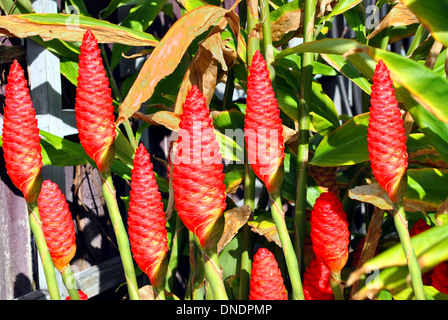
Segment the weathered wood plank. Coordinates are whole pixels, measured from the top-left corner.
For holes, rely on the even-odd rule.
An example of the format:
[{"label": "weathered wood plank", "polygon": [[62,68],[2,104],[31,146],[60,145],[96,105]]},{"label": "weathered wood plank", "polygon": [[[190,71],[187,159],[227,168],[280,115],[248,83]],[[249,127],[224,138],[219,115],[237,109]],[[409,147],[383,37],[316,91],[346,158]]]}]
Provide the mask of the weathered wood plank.
[{"label": "weathered wood plank", "polygon": [[[85,293],[90,298],[94,297],[102,292],[117,286],[125,281],[124,274],[120,257],[116,257],[89,268],[75,273],[75,276],[77,287]],[[44,289],[45,290],[38,290],[29,294],[20,297],[16,300],[46,300],[50,299],[48,291]],[[67,293],[62,290],[61,295],[62,299],[67,298]]]},{"label": "weathered wood plank", "polygon": [[[28,215],[25,201],[19,190],[12,184],[5,172],[2,172],[0,176],[0,300],[10,300],[25,294],[33,290],[32,265],[30,239],[30,233],[28,219]],[[0,166],[4,167],[3,154],[1,155]]]}]

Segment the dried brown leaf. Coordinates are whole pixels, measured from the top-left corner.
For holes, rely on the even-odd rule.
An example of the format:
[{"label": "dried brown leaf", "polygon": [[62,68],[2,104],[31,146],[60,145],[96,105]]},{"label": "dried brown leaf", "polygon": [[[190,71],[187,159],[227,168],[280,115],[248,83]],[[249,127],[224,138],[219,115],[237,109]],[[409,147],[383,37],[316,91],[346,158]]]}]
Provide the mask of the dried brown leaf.
[{"label": "dried brown leaf", "polygon": [[[216,27],[207,38],[200,43],[198,51],[190,65],[183,79],[175,104],[174,111],[180,115],[182,112],[182,105],[188,92],[193,85],[197,85],[207,100],[207,105],[210,103],[216,88],[218,77],[218,66],[221,65],[223,70],[227,71],[229,67],[233,64],[236,59],[236,53],[231,55],[228,50],[225,50],[225,45],[221,38],[221,27]],[[228,57],[233,56],[233,59]]]},{"label": "dried brown leaf", "polygon": [[387,28],[391,26],[405,26],[410,25],[415,23],[419,23],[418,19],[401,1],[396,4],[374,29],[367,37],[368,40],[380,33]]},{"label": "dried brown leaf", "polygon": [[264,220],[260,221],[254,220],[252,221],[248,221],[248,225],[251,227],[251,231],[252,231],[260,235],[265,237],[268,241],[276,243],[279,247],[282,247],[278,234],[277,229],[274,223]]},{"label": "dried brown leaf", "polygon": [[[358,186],[352,189],[350,189],[348,194],[350,198],[360,201],[370,203],[379,208],[385,210],[393,210],[392,204],[388,195],[385,190],[376,183],[366,185]],[[435,211],[437,210],[437,206],[433,204],[425,202],[422,202],[404,197],[403,201],[404,203],[404,209],[408,212]]]},{"label": "dried brown leaf", "polygon": [[244,205],[241,207],[236,207],[226,211],[224,214],[225,218],[225,224],[224,228],[223,233],[218,243],[218,252],[222,251],[222,250],[235,236],[240,228],[246,224],[251,214],[251,210],[249,205]]},{"label": "dried brown leaf", "polygon": [[173,131],[179,128],[180,119],[179,115],[173,112],[167,111],[159,111],[153,114],[146,115],[138,111],[131,116],[136,119],[137,119],[156,125],[162,125],[169,129]]},{"label": "dried brown leaf", "polygon": [[183,15],[168,31],[145,62],[128,94],[119,108],[119,116],[117,120],[117,124],[121,123],[126,119],[133,115],[140,107],[142,103],[149,99],[153,93],[156,86],[164,77],[172,73],[176,68],[190,44],[197,37],[206,31],[220,19],[224,16],[235,34],[239,35],[239,18],[233,11],[227,10],[216,6],[206,5],[197,8]]},{"label": "dried brown leaf", "polygon": [[151,285],[146,285],[140,288],[139,287],[139,291],[140,299],[143,300],[154,300],[154,293],[153,289]]}]

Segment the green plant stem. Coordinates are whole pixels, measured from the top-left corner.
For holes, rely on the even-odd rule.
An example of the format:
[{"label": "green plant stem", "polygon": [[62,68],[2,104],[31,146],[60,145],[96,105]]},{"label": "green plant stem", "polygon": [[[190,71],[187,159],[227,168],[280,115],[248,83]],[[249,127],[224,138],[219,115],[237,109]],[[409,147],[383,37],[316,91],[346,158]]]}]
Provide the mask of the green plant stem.
[{"label": "green plant stem", "polygon": [[101,172],[102,191],[117,240],[119,250],[127,284],[129,296],[130,300],[140,300],[134,266],[127,234],[120,212],[117,201],[115,188],[113,184],[111,173],[110,171]]},{"label": "green plant stem", "polygon": [[61,271],[61,275],[65,286],[69,294],[71,300],[80,300],[80,298],[76,285],[75,277],[71,268],[69,264]]},{"label": "green plant stem", "polygon": [[[309,140],[310,120],[308,105],[310,101],[311,90],[313,78],[313,72],[314,54],[310,52],[303,53],[302,66],[302,76],[300,98],[300,105],[298,109],[298,138],[297,161],[297,170],[296,174],[297,180],[297,185],[295,207],[295,219],[296,249],[301,272],[303,273],[304,267],[304,252],[305,230],[306,203],[307,191],[308,167]],[[304,42],[309,42],[314,40],[314,21],[316,6],[316,0],[305,0],[305,6],[304,29]]]},{"label": "green plant stem", "polygon": [[202,250],[204,261],[204,269],[206,278],[209,283],[212,290],[213,294],[215,300],[228,300],[228,298],[223,279],[222,271],[220,266],[219,261],[218,253],[216,248],[203,248]]},{"label": "green plant stem", "polygon": [[172,293],[177,292],[174,280],[175,276],[178,266],[179,258],[182,253],[183,247],[184,242],[185,244],[186,233],[186,229],[181,220],[179,216],[176,213],[176,229],[171,245],[171,251],[169,259],[167,271],[167,275],[165,279],[165,287],[168,291]]},{"label": "green plant stem", "polygon": [[274,88],[275,76],[275,70],[271,63],[274,61],[273,47],[272,40],[271,22],[270,18],[269,1],[267,0],[260,0],[260,6],[261,18],[263,30],[263,42],[262,40],[263,46],[264,56],[267,63],[267,67],[269,71],[271,81]]},{"label": "green plant stem", "polygon": [[[243,228],[243,238],[241,252],[240,277],[239,296],[239,300],[247,300],[249,295],[249,284],[251,271],[252,261],[252,246],[254,238],[254,234],[250,230],[250,228],[246,223]],[[247,154],[246,157],[245,168],[244,191],[244,204],[249,205],[252,213],[254,209],[255,193],[255,181],[256,177],[247,160]]]},{"label": "green plant stem", "polygon": [[153,286],[153,288],[154,296],[155,300],[165,300],[165,292],[163,286]]},{"label": "green plant stem", "polygon": [[40,255],[49,292],[51,300],[60,300],[60,294],[56,278],[56,274],[54,265],[51,258],[44,235],[42,228],[42,225],[38,208],[37,202],[27,202],[27,205],[29,217],[30,228],[33,234],[39,254]]},{"label": "green plant stem", "polygon": [[341,276],[340,271],[336,272],[331,272],[330,275],[330,285],[332,289],[334,296],[336,300],[344,300],[344,288],[341,281]]},{"label": "green plant stem", "polygon": [[403,202],[402,198],[394,203],[393,207],[393,211],[394,223],[400,239],[406,258],[413,288],[416,300],[426,300],[426,297],[422,280],[421,270],[414,250],[412,244],[408,228],[408,223],[403,206]]},{"label": "green plant stem", "polygon": [[292,288],[292,296],[294,300],[304,300],[304,297],[301,279],[297,257],[287,228],[283,210],[282,207],[281,197],[279,192],[275,192],[270,194],[271,206],[271,212],[278,234],[284,255]]},{"label": "green plant stem", "polygon": [[[248,299],[249,293],[249,285],[252,262],[252,247],[254,236],[247,224],[243,228],[243,236],[241,252],[240,275],[239,298],[240,300],[244,300]],[[249,66],[252,60],[252,58],[255,52],[260,49],[260,41],[259,37],[256,37],[252,30],[256,30],[256,25],[258,22],[258,11],[254,12],[253,8],[251,8],[255,2],[252,0],[248,0],[246,4],[247,29],[249,38],[248,40],[247,53],[247,65]],[[248,161],[247,153],[247,149],[245,146],[245,166],[244,189],[244,204],[249,206],[252,212],[253,212],[255,204],[255,185],[256,177]]]},{"label": "green plant stem", "polygon": [[247,31],[248,35],[247,54],[247,65],[249,66],[251,62],[253,56],[256,51],[260,49],[260,38],[258,34],[257,25],[259,23],[258,10],[258,1],[251,0],[247,0]]}]

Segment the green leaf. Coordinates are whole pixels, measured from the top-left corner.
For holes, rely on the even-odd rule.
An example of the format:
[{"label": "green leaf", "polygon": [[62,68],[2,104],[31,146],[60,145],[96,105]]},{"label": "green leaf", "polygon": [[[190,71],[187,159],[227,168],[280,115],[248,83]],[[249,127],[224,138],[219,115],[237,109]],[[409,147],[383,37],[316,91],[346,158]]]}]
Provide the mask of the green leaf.
[{"label": "green leaf", "polygon": [[[122,21],[120,25],[124,27],[128,27],[133,30],[144,31],[151,25],[154,20],[158,15],[168,0],[150,1],[140,0],[130,11],[126,18]],[[131,48],[131,46],[124,45],[116,42],[113,46],[111,59],[110,64],[112,70],[117,66],[122,58],[122,54],[126,54]]]},{"label": "green leaf", "polygon": [[311,165],[322,166],[338,166],[351,165],[363,162],[368,161],[367,136],[367,130],[369,118],[369,113],[364,113],[354,117],[338,128],[330,133],[320,142],[310,163]]},{"label": "green leaf", "polygon": [[[430,269],[439,263],[448,259],[448,225],[443,225],[441,226],[433,227],[411,238],[413,248],[422,268]],[[365,274],[366,270],[375,268],[380,269],[398,266],[406,266],[406,260],[401,243],[398,243],[386,251],[379,254],[365,263],[358,269],[352,273],[347,281],[349,283],[353,283],[352,280],[359,279],[360,275]]]},{"label": "green leaf", "polygon": [[55,13],[37,14],[36,13],[25,14],[5,16],[0,16],[0,27],[21,38],[29,37],[38,35],[46,40],[54,39],[58,39],[72,42],[75,41],[81,42],[86,29],[91,29],[100,43],[120,43],[129,45],[144,46],[155,46],[159,43],[155,37],[148,33],[128,28],[105,21],[86,16]]},{"label": "green leaf", "polygon": [[413,12],[418,18],[430,31],[434,38],[446,46],[448,46],[448,22],[446,18],[446,12],[448,12],[448,1],[432,0],[403,0],[403,2],[407,8]]},{"label": "green leaf", "polygon": [[30,0],[17,0],[19,1],[11,0],[1,0],[0,2],[0,6],[3,11],[7,14],[18,14],[29,13],[33,12],[33,10],[32,5]]},{"label": "green leaf", "polygon": [[[407,282],[409,271],[406,265],[406,260],[400,242],[393,247],[369,260],[359,269],[351,273],[347,281],[348,287],[356,280],[360,279],[364,280],[365,284],[358,293],[360,300],[364,298],[371,292],[375,292],[382,289],[388,290],[392,292],[399,292],[406,289],[409,285]],[[411,241],[423,272],[427,272],[438,264],[448,259],[448,225],[442,225],[444,226],[434,227],[411,238]],[[425,292],[428,299],[445,299],[446,297],[442,296],[433,290],[425,288]],[[366,275],[372,271],[377,274],[375,276]],[[413,297],[407,296],[407,300]]]}]

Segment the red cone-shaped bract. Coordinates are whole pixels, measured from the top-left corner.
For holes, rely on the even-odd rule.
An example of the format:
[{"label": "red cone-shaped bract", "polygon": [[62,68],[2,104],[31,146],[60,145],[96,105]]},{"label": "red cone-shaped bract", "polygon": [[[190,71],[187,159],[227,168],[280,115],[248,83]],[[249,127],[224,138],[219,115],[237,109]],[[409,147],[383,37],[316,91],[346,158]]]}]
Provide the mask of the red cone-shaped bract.
[{"label": "red cone-shaped bract", "polygon": [[408,156],[406,146],[406,140],[403,122],[393,89],[393,82],[390,77],[389,71],[381,59],[377,64],[373,79],[371,97],[370,118],[368,128],[368,148],[372,171],[379,185],[387,191],[393,203],[404,193],[404,187],[400,182],[405,176],[408,165]]},{"label": "red cone-shaped bract", "polygon": [[49,180],[43,181],[41,191],[38,197],[38,207],[42,223],[42,228],[51,257],[56,268],[61,271],[70,263],[76,252],[76,238],[72,216],[69,210],[68,204],[64,196],[57,185]]},{"label": "red cone-shaped bract", "polygon": [[197,236],[202,246],[215,245],[222,230],[216,224],[222,216],[226,207],[225,198],[225,189],[222,159],[207,106],[205,98],[200,91],[197,86],[193,86],[187,95],[180,118],[178,143],[173,152],[171,163],[175,204],[177,211],[185,226]]},{"label": "red cone-shaped bract", "polygon": [[168,245],[165,216],[160,194],[153,170],[153,166],[150,160],[150,156],[143,144],[140,144],[136,151],[132,171],[128,221],[129,229],[129,236],[132,252],[135,260],[141,270],[147,274],[153,286],[158,286],[163,280],[164,274],[159,272],[165,271],[160,268],[168,252]]},{"label": "red cone-shaped bract", "polygon": [[314,258],[307,267],[305,271],[303,283],[303,292],[306,300],[334,300],[334,295],[330,283],[330,271],[326,265],[320,260],[316,258]]},{"label": "red cone-shaped bract", "polygon": [[28,202],[36,200],[40,189],[42,180],[41,175],[42,165],[43,167],[41,151],[39,131],[37,124],[36,114],[32,104],[23,70],[17,60],[13,60],[7,80],[8,82],[5,88],[5,101],[2,138],[4,155],[7,172],[13,183],[23,194],[26,201]]},{"label": "red cone-shaped bract", "polygon": [[248,160],[254,172],[265,184],[269,192],[279,187],[276,181],[276,174],[284,159],[284,145],[283,132],[280,115],[280,111],[270,80],[266,62],[260,52],[257,50],[253,57],[249,70],[247,89],[245,124],[245,139],[248,156]]},{"label": "red cone-shaped bract", "polygon": [[439,263],[433,270],[431,278],[432,278],[432,286],[439,291],[443,293],[448,295],[448,261],[444,261],[444,262]]},{"label": "red cone-shaped bract", "polygon": [[340,271],[346,264],[348,257],[349,236],[348,223],[342,204],[337,196],[330,192],[323,192],[316,200],[311,215],[311,238],[315,255],[318,258],[332,271]]},{"label": "red cone-shaped bract", "polygon": [[277,262],[273,254],[267,248],[260,248],[254,256],[252,266],[250,282],[249,300],[287,300],[287,294],[283,279]]},{"label": "red cone-shaped bract", "polygon": [[412,237],[431,228],[423,219],[420,219],[414,223],[409,232],[411,237]]},{"label": "red cone-shaped bract", "polygon": [[75,112],[80,141],[87,154],[94,160],[100,172],[103,172],[109,169],[114,159],[114,142],[115,138],[114,109],[112,102],[111,91],[101,57],[101,53],[96,39],[91,31],[88,29],[83,38],[79,59],[78,84],[76,95],[76,99]]}]

